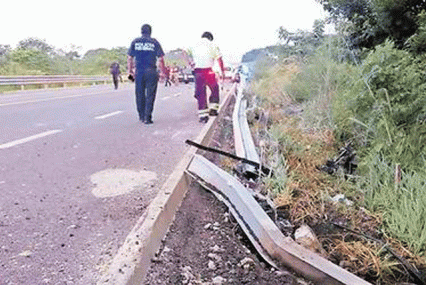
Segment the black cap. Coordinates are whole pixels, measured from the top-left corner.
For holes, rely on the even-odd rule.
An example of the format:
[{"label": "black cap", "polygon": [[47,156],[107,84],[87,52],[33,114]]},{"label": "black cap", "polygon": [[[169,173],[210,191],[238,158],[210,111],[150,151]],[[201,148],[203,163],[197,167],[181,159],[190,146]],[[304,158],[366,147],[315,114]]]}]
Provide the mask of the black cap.
[{"label": "black cap", "polygon": [[211,33],[207,31],[202,34],[202,38],[206,38],[211,41],[213,41],[213,37],[212,33]]}]

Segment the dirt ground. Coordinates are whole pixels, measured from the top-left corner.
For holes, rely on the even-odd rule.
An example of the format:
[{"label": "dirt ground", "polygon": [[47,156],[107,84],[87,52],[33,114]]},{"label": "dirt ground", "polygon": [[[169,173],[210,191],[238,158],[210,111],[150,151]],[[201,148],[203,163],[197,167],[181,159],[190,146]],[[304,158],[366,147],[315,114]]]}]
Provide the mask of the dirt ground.
[{"label": "dirt ground", "polygon": [[195,183],[189,190],[177,214],[174,222],[158,254],[154,259],[144,284],[148,285],[179,284],[297,284],[310,284],[290,272],[276,271],[261,260],[251,247],[238,225],[229,214],[225,205],[208,192]]},{"label": "dirt ground", "polygon": [[[291,271],[277,271],[262,260],[250,243],[238,224],[233,218],[224,204],[216,199],[214,195],[194,182],[187,194],[164,241],[149,270],[144,284],[148,285],[163,284],[276,284],[311,284]],[[220,121],[209,146],[232,153],[236,153],[233,146],[232,117],[233,102],[231,103]],[[234,162],[216,154],[205,152],[201,154],[221,167],[231,166]]]}]

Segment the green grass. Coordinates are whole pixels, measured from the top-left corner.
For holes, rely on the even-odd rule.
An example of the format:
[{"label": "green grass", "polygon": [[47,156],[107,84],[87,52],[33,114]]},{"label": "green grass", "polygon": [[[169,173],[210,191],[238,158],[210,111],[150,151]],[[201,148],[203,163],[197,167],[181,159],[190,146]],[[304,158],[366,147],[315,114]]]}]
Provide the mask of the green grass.
[{"label": "green grass", "polygon": [[426,248],[426,173],[422,172],[402,173],[401,183],[396,185],[394,179],[394,168],[377,156],[370,168],[369,174],[359,181],[359,188],[364,189],[366,202],[369,208],[377,212],[382,213],[384,221],[384,229],[391,235],[396,237],[403,242],[417,255],[425,256]]},{"label": "green grass", "polygon": [[[264,155],[278,171],[278,176],[263,180],[273,197],[286,197],[281,200],[287,203],[294,198],[293,190],[311,184],[312,178],[303,178],[300,172],[289,174],[285,172],[293,164],[300,169],[306,166],[297,163],[311,160],[304,157],[307,153],[306,142],[301,143],[297,137],[291,137],[280,124],[290,123],[280,117],[289,104],[296,104],[304,110],[296,116],[307,134],[329,129],[334,135],[336,148],[351,140],[356,149],[359,166],[358,172],[348,180],[342,181],[344,176],[331,181],[317,198],[326,203],[326,199],[336,191],[342,193],[356,201],[355,207],[365,209],[377,223],[377,231],[384,233],[383,240],[396,241],[405,248],[401,251],[418,262],[416,266],[426,266],[426,244],[426,118],[424,101],[426,97],[423,91],[426,86],[420,71],[424,66],[416,58],[408,57],[406,53],[395,49],[387,42],[383,47],[368,55],[360,65],[337,60],[339,56],[335,54],[339,49],[328,44],[324,45],[311,57],[269,67],[263,66],[262,73],[257,74],[257,80],[251,85],[260,102],[259,107],[264,109],[269,116],[268,123],[263,126],[267,131],[257,131],[270,141]],[[401,165],[403,170],[401,183],[395,186],[394,173],[396,164]],[[303,201],[295,211],[301,211],[305,214],[316,209]],[[382,260],[381,274],[393,275],[386,266],[391,260]],[[341,213],[355,211],[355,209],[344,208]],[[354,216],[353,226],[357,226],[358,218]]]}]

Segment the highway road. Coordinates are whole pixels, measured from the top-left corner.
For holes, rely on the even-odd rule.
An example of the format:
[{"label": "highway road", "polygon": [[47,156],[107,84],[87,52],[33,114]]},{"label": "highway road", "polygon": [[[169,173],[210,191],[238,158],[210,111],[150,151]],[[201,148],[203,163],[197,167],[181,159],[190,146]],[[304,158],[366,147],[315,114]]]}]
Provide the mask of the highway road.
[{"label": "highway road", "polygon": [[184,84],[167,88],[160,84],[155,105],[152,125],[146,125],[138,121],[132,84],[123,84],[116,90],[110,85],[65,89],[48,89],[36,91],[24,91],[12,94],[0,94],[0,284],[94,284],[131,229],[179,161],[187,147],[183,142],[187,139],[194,139],[200,132],[203,126],[197,119],[196,101],[193,97],[193,84]]}]

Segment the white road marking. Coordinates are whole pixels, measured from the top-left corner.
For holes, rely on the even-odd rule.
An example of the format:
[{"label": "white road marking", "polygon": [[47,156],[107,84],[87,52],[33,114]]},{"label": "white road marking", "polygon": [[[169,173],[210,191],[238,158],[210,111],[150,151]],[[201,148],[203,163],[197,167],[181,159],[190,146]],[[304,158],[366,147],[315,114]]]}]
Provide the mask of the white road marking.
[{"label": "white road marking", "polygon": [[43,99],[39,99],[23,101],[18,102],[6,103],[0,104],[0,107],[3,106],[15,105],[33,103],[44,102],[49,101],[63,99],[69,98],[73,98],[89,96],[97,95],[106,94],[105,91],[101,91],[101,92],[90,93],[74,95],[67,95],[59,97],[52,97]]},{"label": "white road marking", "polygon": [[0,149],[4,149],[8,148],[21,144],[34,140],[61,132],[63,131],[61,130],[51,130],[35,135],[31,136],[21,139],[13,141],[8,143],[2,144],[0,145]]},{"label": "white road marking", "polygon": [[173,134],[171,138],[173,139],[177,136],[181,134],[181,131],[177,131],[177,132]]},{"label": "white road marking", "polygon": [[123,113],[123,111],[117,111],[103,115],[95,117],[95,119],[99,119],[98,120],[107,118],[113,116]]},{"label": "white road marking", "polygon": [[172,97],[177,97],[181,95],[183,93],[177,93],[171,96],[167,96],[160,99],[164,101],[170,99]]}]

